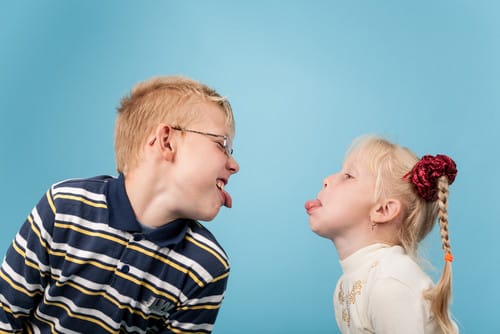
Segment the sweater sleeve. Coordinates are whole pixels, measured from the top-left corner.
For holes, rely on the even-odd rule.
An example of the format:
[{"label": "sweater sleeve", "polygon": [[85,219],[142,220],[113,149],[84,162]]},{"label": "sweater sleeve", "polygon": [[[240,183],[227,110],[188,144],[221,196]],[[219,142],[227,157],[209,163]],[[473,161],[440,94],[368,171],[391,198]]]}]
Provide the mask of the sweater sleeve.
[{"label": "sweater sleeve", "polygon": [[55,210],[49,190],[31,212],[15,237],[7,252],[0,269],[0,331],[17,332],[22,332],[24,321],[32,314],[32,310],[36,308],[50,279],[49,258],[50,230],[55,218]]},{"label": "sweater sleeve", "polygon": [[415,291],[402,282],[394,278],[384,278],[376,281],[369,296],[368,305],[368,316],[375,333],[402,333],[411,334],[424,333],[428,319],[425,302],[421,291]]}]

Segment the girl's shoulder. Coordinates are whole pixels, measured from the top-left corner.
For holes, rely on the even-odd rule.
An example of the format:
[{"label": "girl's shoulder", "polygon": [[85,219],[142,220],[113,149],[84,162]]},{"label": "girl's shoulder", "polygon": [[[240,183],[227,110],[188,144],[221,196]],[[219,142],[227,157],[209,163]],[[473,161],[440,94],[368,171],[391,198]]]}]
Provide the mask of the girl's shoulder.
[{"label": "girl's shoulder", "polygon": [[418,263],[410,256],[405,253],[402,247],[398,246],[393,246],[384,250],[384,254],[379,258],[374,266],[374,281],[394,281],[413,290],[414,289],[419,292],[432,286],[432,280],[424,271]]}]

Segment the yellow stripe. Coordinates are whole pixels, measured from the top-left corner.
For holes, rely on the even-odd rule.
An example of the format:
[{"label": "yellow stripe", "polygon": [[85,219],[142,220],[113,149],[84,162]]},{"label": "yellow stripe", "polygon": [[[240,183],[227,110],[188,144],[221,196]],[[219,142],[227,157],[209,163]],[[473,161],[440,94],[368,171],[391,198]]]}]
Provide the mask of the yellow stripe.
[{"label": "yellow stripe", "polygon": [[210,310],[219,309],[220,307],[219,303],[218,305],[205,304],[207,305],[203,305],[185,306],[181,307],[180,310],[196,310],[203,309]]},{"label": "yellow stripe", "polygon": [[214,278],[212,281],[212,283],[216,282],[227,277],[228,277],[229,273],[230,272],[227,272],[223,274],[218,277]]},{"label": "yellow stripe", "polygon": [[[13,316],[13,317],[17,319],[22,318],[27,318],[31,315],[27,314],[19,313],[14,313],[12,309],[7,305],[4,304],[0,302],[0,309],[2,309],[7,313],[8,313]],[[2,333],[1,330],[0,333]]]},{"label": "yellow stripe", "polygon": [[51,334],[56,334],[57,332],[55,331],[54,324],[51,322],[47,320],[42,318],[35,312],[34,314],[35,318],[42,322],[43,322],[50,326],[51,330]]},{"label": "yellow stripe", "polygon": [[66,312],[70,317],[91,322],[99,326],[107,331],[111,333],[114,333],[115,331],[105,323],[94,318],[76,314],[71,311],[71,309],[64,304],[59,302],[50,302],[46,300],[45,299],[44,304],[62,308],[66,311]]},{"label": "yellow stripe", "polygon": [[20,248],[19,247],[15,241],[13,241],[12,246],[21,257],[24,258],[26,257],[24,250]]},{"label": "yellow stripe", "polygon": [[80,196],[70,195],[60,194],[58,194],[54,196],[54,199],[58,199],[59,198],[72,200],[79,201],[83,203],[94,207],[101,208],[107,208],[107,205],[104,203],[97,203]]},{"label": "yellow stripe", "polygon": [[14,241],[12,245],[12,246],[20,256],[24,258],[24,264],[29,267],[30,267],[39,272],[40,276],[44,277],[46,274],[42,272],[38,264],[31,260],[27,258],[26,259],[25,253]]},{"label": "yellow stripe", "polygon": [[206,332],[196,332],[188,331],[188,332],[175,328],[174,328],[169,325],[168,324],[167,329],[170,331],[177,334],[206,334]]},{"label": "yellow stripe", "polygon": [[31,228],[34,233],[38,238],[42,246],[47,249],[47,244],[43,238],[41,237],[41,233],[37,226],[34,222],[31,216],[28,216],[28,221],[30,222],[31,226]]},{"label": "yellow stripe", "polygon": [[41,295],[41,292],[39,291],[31,292],[25,288],[15,283],[7,276],[1,271],[0,272],[0,277],[4,280],[14,289],[30,297],[34,297],[37,295]]},{"label": "yellow stripe", "polygon": [[[167,259],[161,255],[137,246],[133,245],[129,245],[129,248],[134,250],[149,257],[160,261],[167,264],[172,267],[180,271],[185,274],[188,274],[200,287],[204,287],[204,283],[199,280],[191,271]],[[128,242],[124,240],[103,233],[90,231],[80,228],[74,225],[57,222],[53,225],[60,228],[67,228],[86,235],[90,236],[103,238],[108,240],[113,241],[123,246],[127,246]]]},{"label": "yellow stripe", "polygon": [[106,293],[102,291],[92,291],[85,288],[75,283],[71,282],[59,283],[61,282],[56,282],[56,286],[63,286],[68,285],[86,295],[95,296],[100,296],[106,299],[120,309],[124,309],[128,311],[133,314],[137,314],[146,320],[149,319],[154,319],[159,320],[161,317],[153,315],[148,316],[143,312],[139,310],[134,309],[127,305],[123,305],[119,303],[116,299]]},{"label": "yellow stripe", "polygon": [[[75,263],[81,265],[92,265],[99,268],[107,271],[114,272],[116,268],[113,266],[105,265],[99,262],[92,260],[83,260],[72,257],[63,252],[59,252],[51,251],[51,254],[58,256],[65,257],[66,261]],[[120,277],[127,280],[132,282],[137,285],[146,287],[157,294],[165,297],[177,304],[178,303],[177,299],[173,296],[169,294],[159,290],[152,285],[148,283],[139,280],[131,276],[119,271],[116,271],[115,274]],[[94,294],[99,294],[98,292]]]},{"label": "yellow stripe", "polygon": [[72,257],[63,252],[51,252],[51,254],[58,256],[65,257],[66,261],[75,263],[81,265],[92,265],[101,269],[112,272],[116,272],[114,273],[122,278],[132,282],[140,286],[144,286],[158,294],[163,296],[167,298],[176,303],[177,303],[176,298],[157,289],[150,284],[138,280],[131,276],[119,271],[115,271],[115,266],[105,265],[99,262],[92,260],[83,260]]},{"label": "yellow stripe", "polygon": [[185,274],[188,274],[200,287],[204,287],[204,283],[200,281],[196,275],[191,271],[167,259],[161,255],[159,254],[155,254],[154,252],[148,251],[142,248],[138,247],[134,245],[130,245],[129,248],[132,249],[136,250],[138,252],[148,256],[151,258],[155,259],[167,264],[172,267],[180,271]]},{"label": "yellow stripe", "polygon": [[50,206],[54,214],[56,213],[56,209],[53,202],[50,194],[50,190],[48,190],[46,194],[47,199]]},{"label": "yellow stripe", "polygon": [[199,247],[207,251],[213,255],[224,265],[225,269],[228,269],[229,266],[227,261],[224,259],[216,252],[212,249],[205,245],[197,241],[190,236],[186,236],[186,240],[187,240],[193,243]]},{"label": "yellow stripe", "polygon": [[[154,252],[146,250],[140,247],[133,245],[129,245],[129,248],[134,250],[151,258],[159,260],[180,271],[185,274],[187,274],[201,287],[204,285],[192,272],[185,268],[165,258],[159,254],[155,254]],[[126,247],[128,242],[118,238],[110,236],[106,234],[98,232],[94,232],[83,229],[73,225],[56,222],[55,225],[56,227],[65,228],[71,229],[80,233],[91,236],[98,237],[113,241]]]},{"label": "yellow stripe", "polygon": [[[9,306],[4,304],[0,302],[0,309],[3,309],[5,313],[7,313],[11,315],[15,318],[19,318],[23,316],[19,314],[15,314]],[[1,330],[0,333],[2,333]],[[26,316],[25,314],[24,316]]]},{"label": "yellow stripe", "polygon": [[178,304],[178,302],[176,298],[157,289],[155,287],[148,283],[139,280],[131,276],[126,274],[119,271],[118,272],[117,270],[116,275],[121,277],[136,284],[136,285],[143,286],[147,288],[155,293],[159,295],[161,295],[169,299],[175,303]]},{"label": "yellow stripe", "polygon": [[112,241],[119,244],[123,246],[127,246],[127,241],[121,239],[116,237],[114,237],[104,233],[96,232],[87,230],[74,225],[58,222],[57,222],[53,225],[56,227],[70,229],[80,233],[83,234],[94,237],[98,237]]},{"label": "yellow stripe", "polygon": [[66,253],[61,251],[57,251],[49,250],[50,254],[55,256],[64,257],[66,261],[71,262],[82,265],[89,265],[89,264],[102,269],[109,271],[114,271],[114,266],[105,265],[99,262],[92,260],[83,260],[75,258],[70,256]]}]

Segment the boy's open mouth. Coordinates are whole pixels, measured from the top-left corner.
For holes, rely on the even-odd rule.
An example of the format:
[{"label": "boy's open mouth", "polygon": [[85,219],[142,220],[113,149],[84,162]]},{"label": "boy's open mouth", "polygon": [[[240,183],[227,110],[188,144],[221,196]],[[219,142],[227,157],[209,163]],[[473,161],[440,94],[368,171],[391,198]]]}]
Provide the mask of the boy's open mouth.
[{"label": "boy's open mouth", "polygon": [[217,179],[216,185],[220,192],[222,197],[223,203],[223,205],[229,208],[233,207],[232,206],[232,199],[228,192],[224,190],[225,184],[226,186],[226,181],[223,179]]}]

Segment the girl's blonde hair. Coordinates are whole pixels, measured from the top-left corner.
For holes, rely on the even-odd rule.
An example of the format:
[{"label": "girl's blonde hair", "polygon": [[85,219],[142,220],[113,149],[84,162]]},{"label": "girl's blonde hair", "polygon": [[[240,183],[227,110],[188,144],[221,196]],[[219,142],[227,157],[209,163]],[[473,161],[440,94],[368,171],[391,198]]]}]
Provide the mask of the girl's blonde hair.
[{"label": "girl's blonde hair", "polygon": [[141,148],[149,135],[160,123],[165,122],[170,125],[183,127],[187,126],[199,116],[199,108],[186,108],[185,105],[203,102],[212,102],[220,106],[226,117],[226,123],[234,135],[234,119],[231,106],[227,99],[218,94],[215,90],[199,82],[180,76],[167,76],[163,77],[156,77],[137,84],[128,95],[122,98],[120,105],[117,109],[118,113],[115,126],[115,154],[118,173],[125,173],[136,165],[140,158]]},{"label": "girl's blonde hair", "polygon": [[[418,243],[430,233],[438,217],[443,250],[446,255],[451,254],[451,250],[448,232],[448,215],[447,211],[448,195],[448,180],[446,176],[440,177],[438,181],[438,201],[428,201],[419,196],[413,184],[404,178],[420,159],[408,149],[392,143],[385,139],[374,136],[363,136],[354,141],[347,153],[349,156],[354,155],[358,156],[368,163],[376,178],[375,193],[375,200],[380,200],[386,198],[395,198],[400,200],[402,204],[402,222],[398,237],[400,244],[410,256],[417,258]],[[455,333],[456,331],[450,319],[448,308],[451,298],[451,283],[452,277],[451,258],[445,262],[442,274],[436,286],[424,292],[424,297],[431,301],[431,309],[443,333]]]}]

